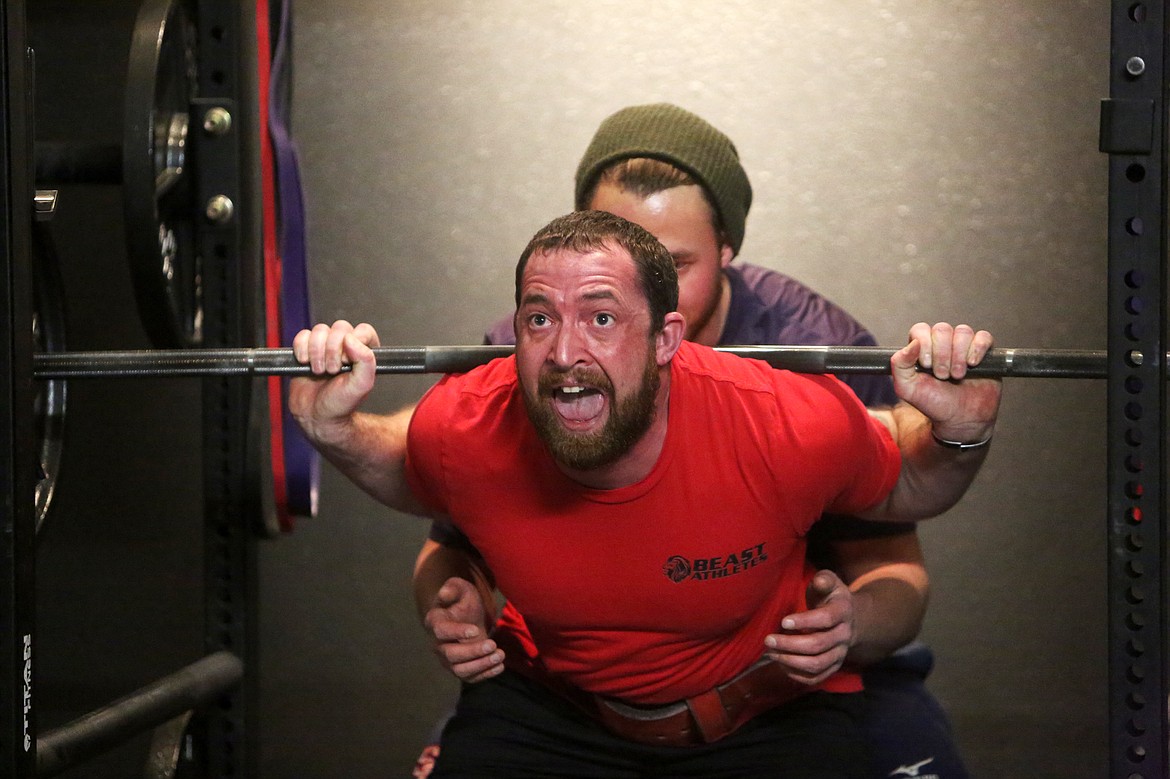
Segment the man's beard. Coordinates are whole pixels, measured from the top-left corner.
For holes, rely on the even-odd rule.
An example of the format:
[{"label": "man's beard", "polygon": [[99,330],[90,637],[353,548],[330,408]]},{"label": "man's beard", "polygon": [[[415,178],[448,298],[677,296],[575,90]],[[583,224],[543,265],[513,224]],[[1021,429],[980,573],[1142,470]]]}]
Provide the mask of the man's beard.
[{"label": "man's beard", "polygon": [[[648,430],[655,417],[655,400],[661,383],[657,363],[651,350],[639,385],[633,394],[617,402],[612,384],[603,373],[595,369],[543,372],[540,376],[537,396],[533,397],[527,386],[523,393],[529,418],[556,460],[571,469],[585,471],[592,470],[611,464],[627,453]],[[572,433],[564,429],[551,406],[552,391],[568,383],[576,383],[601,391],[608,399],[609,417],[601,430],[593,433]]]}]

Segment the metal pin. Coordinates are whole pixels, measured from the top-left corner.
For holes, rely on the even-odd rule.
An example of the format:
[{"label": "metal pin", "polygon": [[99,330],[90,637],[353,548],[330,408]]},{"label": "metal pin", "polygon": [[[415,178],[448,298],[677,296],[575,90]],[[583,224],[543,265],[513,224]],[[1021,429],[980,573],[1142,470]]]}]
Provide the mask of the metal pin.
[{"label": "metal pin", "polygon": [[234,212],[234,203],[228,196],[220,194],[212,197],[208,200],[205,211],[207,218],[212,222],[219,224],[224,224],[232,219]]},{"label": "metal pin", "polygon": [[221,136],[227,133],[231,129],[232,121],[231,114],[225,109],[221,107],[213,107],[206,112],[203,121],[203,128],[209,135],[216,136]]}]

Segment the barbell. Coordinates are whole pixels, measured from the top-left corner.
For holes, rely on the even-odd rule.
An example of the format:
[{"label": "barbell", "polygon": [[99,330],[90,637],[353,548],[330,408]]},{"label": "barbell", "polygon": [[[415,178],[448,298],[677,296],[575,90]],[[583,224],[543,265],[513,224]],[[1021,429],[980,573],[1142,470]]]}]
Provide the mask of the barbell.
[{"label": "barbell", "polygon": [[[42,352],[33,355],[34,378],[45,380],[152,377],[267,376],[312,376],[310,367],[297,361],[291,348],[228,348],[215,349]],[[1108,377],[1108,354],[1103,350],[1043,349],[992,347],[979,365],[968,368],[969,377],[1100,379]],[[776,368],[811,374],[889,374],[890,359],[897,349],[887,347],[827,346],[725,346],[716,350],[742,357],[761,360]],[[461,373],[513,352],[513,346],[449,346],[374,347],[378,374]],[[1127,364],[1134,367],[1143,364],[1144,356],[1136,350],[1123,355]]]},{"label": "barbell", "polygon": [[[33,376],[42,382],[42,395],[48,398],[58,391],[63,411],[64,390],[68,381],[83,379],[261,376],[295,377],[312,375],[310,367],[297,361],[291,348],[192,349],[107,351],[39,351],[33,355]],[[716,350],[747,358],[761,360],[776,368],[811,374],[889,374],[894,347],[801,346],[725,346]],[[1102,350],[993,348],[967,374],[972,377],[992,377],[1074,379],[1104,379],[1108,373],[1108,353]],[[378,374],[461,373],[513,353],[514,347],[505,345],[450,346],[377,347],[373,349]],[[60,428],[63,418],[58,420],[54,435],[42,438],[42,474],[37,493],[37,513],[39,529],[52,494],[60,458]],[[1145,357],[1135,349],[1122,356],[1128,366],[1139,367]],[[48,345],[38,341],[37,348],[45,349]]]}]

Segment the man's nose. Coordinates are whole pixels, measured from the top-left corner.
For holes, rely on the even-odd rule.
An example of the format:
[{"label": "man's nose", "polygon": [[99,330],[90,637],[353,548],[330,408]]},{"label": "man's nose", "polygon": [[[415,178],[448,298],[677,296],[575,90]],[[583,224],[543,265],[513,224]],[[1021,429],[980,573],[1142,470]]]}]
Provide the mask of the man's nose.
[{"label": "man's nose", "polygon": [[550,358],[559,369],[566,370],[584,360],[586,353],[584,336],[575,325],[567,323],[561,325],[558,330],[553,344]]}]

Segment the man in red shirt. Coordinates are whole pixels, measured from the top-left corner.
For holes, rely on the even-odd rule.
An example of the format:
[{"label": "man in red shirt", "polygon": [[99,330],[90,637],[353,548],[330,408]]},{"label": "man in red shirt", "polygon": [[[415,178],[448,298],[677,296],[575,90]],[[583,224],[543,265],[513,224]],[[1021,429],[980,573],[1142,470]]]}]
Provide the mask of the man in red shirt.
[{"label": "man in red shirt", "polygon": [[[575,207],[612,212],[647,229],[672,253],[679,279],[679,311],[686,319],[686,339],[710,346],[759,344],[875,346],[874,336],[848,312],[791,276],[743,260],[740,256],[753,190],[733,140],[702,118],[676,105],[658,103],[625,107],[602,121],[577,165]],[[809,560],[827,571],[818,577],[806,610],[795,614],[775,632],[770,654],[786,666],[792,679],[811,686],[823,683],[843,665],[863,673],[866,700],[864,726],[871,749],[871,779],[884,779],[900,766],[923,764],[945,779],[966,779],[967,775],[944,712],[924,684],[934,662],[929,647],[914,641],[926,611],[929,581],[914,523],[874,523],[837,515],[819,520],[807,538]],[[481,603],[494,607],[490,574],[467,539],[446,523],[435,522],[415,567],[415,594],[420,616],[435,640],[436,654],[458,679],[475,683],[502,671],[503,654],[489,635],[497,617],[484,614]],[[889,375],[850,374],[840,377],[868,407],[890,407],[897,401]],[[485,342],[515,344],[512,312],[489,327]],[[413,769],[416,779],[424,779],[439,748],[439,727]],[[511,622],[520,616],[509,607],[502,616]]]},{"label": "man in red shirt", "polygon": [[[345,360],[355,367],[328,381],[296,380],[289,406],[326,457],[371,494],[398,510],[449,518],[477,547],[525,621],[501,624],[496,637],[510,647],[507,672],[466,689],[447,729],[435,776],[765,775],[784,765],[792,776],[860,776],[853,694],[780,685],[765,658],[765,638],[783,615],[798,611],[813,571],[804,560],[803,534],[827,509],[879,520],[912,521],[943,512],[961,497],[981,463],[999,406],[999,382],[961,379],[991,344],[991,335],[964,327],[914,325],[909,344],[891,359],[899,406],[869,413],[836,378],[793,375],[684,342],[674,263],[660,243],[639,227],[609,213],[579,212],[552,222],[532,240],[517,269],[516,356],[436,384],[415,410],[387,419],[357,412],[374,381],[373,328],[341,322],[298,334],[293,349],[316,373],[335,374]],[[658,714],[681,706],[681,718]]]}]

